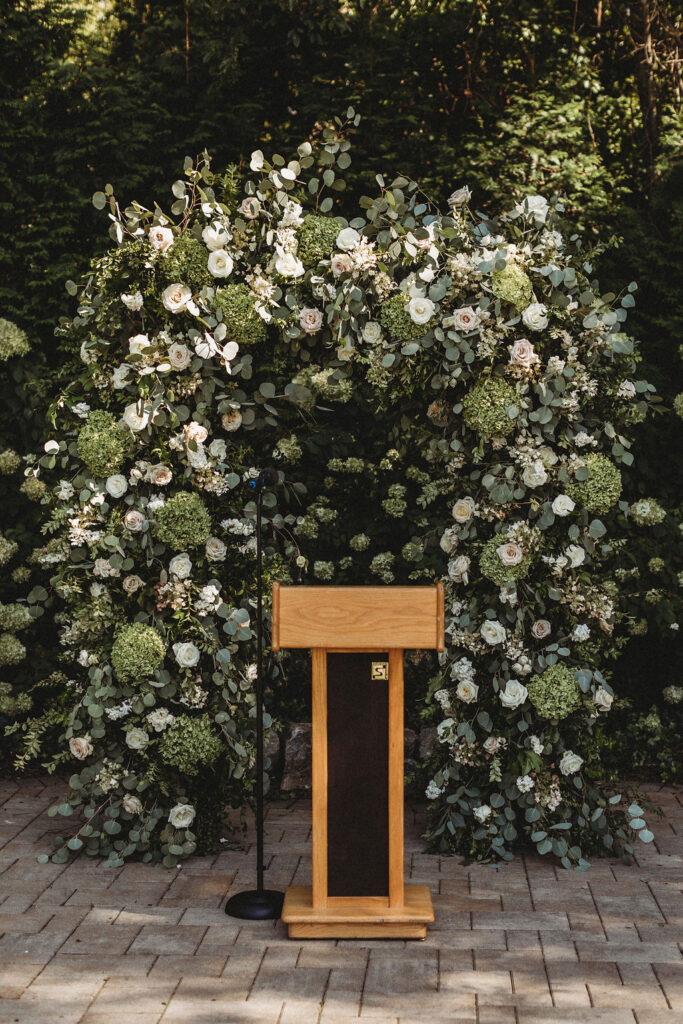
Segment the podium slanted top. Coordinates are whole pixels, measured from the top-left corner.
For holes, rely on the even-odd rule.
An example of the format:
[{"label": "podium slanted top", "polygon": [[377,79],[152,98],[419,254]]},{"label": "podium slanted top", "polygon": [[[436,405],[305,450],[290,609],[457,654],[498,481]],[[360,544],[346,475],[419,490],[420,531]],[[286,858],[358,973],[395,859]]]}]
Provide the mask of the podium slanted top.
[{"label": "podium slanted top", "polygon": [[272,590],[272,649],[276,651],[282,648],[328,648],[354,650],[411,649],[445,649],[444,624],[444,586],[442,582],[432,586],[289,586],[274,582]]}]

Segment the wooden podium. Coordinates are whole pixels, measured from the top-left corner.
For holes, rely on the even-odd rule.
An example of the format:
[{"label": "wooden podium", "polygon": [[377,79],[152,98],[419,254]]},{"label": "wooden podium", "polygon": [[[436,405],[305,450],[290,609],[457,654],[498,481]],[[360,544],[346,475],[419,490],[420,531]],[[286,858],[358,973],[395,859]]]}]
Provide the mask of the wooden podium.
[{"label": "wooden podium", "polygon": [[291,886],[286,892],[282,914],[291,938],[425,938],[427,924],[435,919],[428,886],[404,885],[403,868],[404,838],[404,742],[403,649],[408,648],[444,650],[444,585],[350,587],[285,586],[273,583],[272,648],[312,648],[312,886]]}]

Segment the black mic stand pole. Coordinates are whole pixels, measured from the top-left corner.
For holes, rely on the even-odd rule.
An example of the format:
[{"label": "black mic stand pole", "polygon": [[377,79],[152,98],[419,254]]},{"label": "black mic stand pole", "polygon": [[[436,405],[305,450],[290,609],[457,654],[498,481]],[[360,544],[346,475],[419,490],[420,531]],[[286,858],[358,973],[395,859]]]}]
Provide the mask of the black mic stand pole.
[{"label": "black mic stand pole", "polygon": [[236,918],[251,920],[271,920],[280,918],[284,897],[284,892],[264,889],[264,750],[263,723],[263,611],[262,588],[262,500],[264,486],[272,482],[272,475],[277,473],[272,470],[264,470],[252,485],[256,488],[257,591],[257,628],[256,733],[256,832],[257,890],[244,891],[233,896],[226,902],[225,913]]}]

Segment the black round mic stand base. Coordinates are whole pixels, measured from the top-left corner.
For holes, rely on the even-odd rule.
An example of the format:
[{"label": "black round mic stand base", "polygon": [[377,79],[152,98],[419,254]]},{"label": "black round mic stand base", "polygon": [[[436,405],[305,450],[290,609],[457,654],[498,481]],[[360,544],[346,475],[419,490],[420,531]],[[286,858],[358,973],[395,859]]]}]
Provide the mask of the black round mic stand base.
[{"label": "black round mic stand base", "polygon": [[253,890],[237,893],[228,900],[225,907],[225,913],[232,917],[247,920],[275,920],[280,918],[284,899],[284,893],[272,890]]}]

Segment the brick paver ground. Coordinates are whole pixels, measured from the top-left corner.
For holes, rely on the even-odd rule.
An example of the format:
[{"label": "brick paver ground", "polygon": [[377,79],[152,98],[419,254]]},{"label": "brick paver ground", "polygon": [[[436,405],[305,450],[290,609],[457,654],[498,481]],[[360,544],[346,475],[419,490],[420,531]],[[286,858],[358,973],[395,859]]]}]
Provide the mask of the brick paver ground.
[{"label": "brick paver ground", "polygon": [[[637,865],[629,868],[614,860],[596,862],[586,874],[566,872],[540,857],[527,857],[499,867],[463,866],[458,859],[425,855],[415,815],[408,815],[407,866],[411,880],[431,885],[437,918],[425,942],[375,941],[289,941],[281,922],[246,923],[227,918],[222,909],[226,895],[254,885],[252,847],[188,861],[180,870],[133,863],[114,870],[86,860],[59,865],[36,863],[36,854],[50,848],[51,834],[59,826],[44,813],[60,789],[53,780],[0,783],[0,1023],[5,1024],[289,1024],[647,1024],[683,1023],[683,978],[679,946],[683,937],[682,794],[656,786],[650,794],[665,812],[652,845],[639,847]],[[268,810],[267,883],[275,888],[310,881],[310,804],[272,804]]]}]

